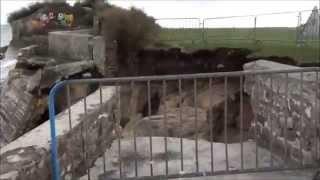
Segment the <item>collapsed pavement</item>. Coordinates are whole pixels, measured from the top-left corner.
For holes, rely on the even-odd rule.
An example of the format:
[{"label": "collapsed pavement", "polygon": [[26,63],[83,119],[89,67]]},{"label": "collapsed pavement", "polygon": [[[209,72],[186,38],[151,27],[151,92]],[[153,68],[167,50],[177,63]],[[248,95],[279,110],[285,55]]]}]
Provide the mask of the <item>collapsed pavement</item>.
[{"label": "collapsed pavement", "polygon": [[[66,77],[89,71],[94,67],[92,63],[83,61],[63,64],[57,64],[54,58],[42,57],[36,55],[37,47],[36,45],[20,49],[19,55],[17,59],[16,68],[10,71],[8,79],[3,83],[1,93],[1,100],[0,105],[1,109],[0,118],[1,125],[0,142],[1,146],[2,146],[12,141],[42,123],[45,116],[43,117],[47,110],[48,90],[58,81]],[[88,95],[91,90],[89,86],[79,91],[72,91],[72,101],[74,102],[80,98]]]},{"label": "collapsed pavement", "polygon": [[[132,57],[133,63],[125,67],[117,62],[116,43],[107,43],[102,36],[95,36],[91,29],[76,30],[67,28],[67,31],[51,32],[37,36],[28,36],[34,29],[25,34],[20,32],[24,26],[15,21],[15,36],[14,41],[26,41],[27,47],[21,49],[18,57],[16,67],[9,73],[9,77],[1,91],[0,114],[1,131],[0,135],[1,155],[3,165],[0,170],[0,179],[49,179],[51,174],[49,157],[50,153],[50,139],[48,131],[49,127],[47,112],[48,93],[57,81],[76,78],[86,78],[88,73],[93,77],[154,75],[229,71],[238,71],[243,70],[243,65],[253,60],[247,57],[251,52],[245,49],[236,49],[220,48],[213,50],[201,50],[194,52],[183,52],[179,49],[175,48],[167,50],[159,49],[145,49],[138,52]],[[68,115],[66,109],[66,96],[63,92],[57,99],[57,108],[60,113],[57,117],[59,145],[59,158],[61,162],[62,177],[66,179],[71,177],[78,178],[85,174],[88,168],[92,167],[96,159],[103,154],[105,149],[111,145],[114,137],[115,121],[114,97],[115,93],[114,87],[109,87],[101,91],[110,95],[104,101],[105,114],[98,109],[99,92],[95,91],[97,87],[86,85],[71,86],[71,99],[73,112],[76,116],[72,123],[74,127],[68,128]],[[176,84],[169,84],[168,98],[162,101],[163,97],[157,84],[152,85],[152,89],[156,89],[152,94],[153,102],[151,115],[147,114],[146,99],[146,86],[137,86],[131,91],[128,86],[121,86],[120,90],[122,95],[120,111],[123,115],[121,120],[124,137],[129,137],[133,128],[137,128],[138,136],[147,136],[152,135],[177,137],[183,134],[183,138],[192,138],[195,134],[192,122],[194,114],[189,112],[194,106],[192,98],[191,84],[184,86],[183,101],[181,107],[177,99],[178,93]],[[221,93],[214,96],[214,106],[210,110],[208,101],[210,94],[207,90],[208,86],[200,83],[198,99],[199,99],[199,118],[201,122],[201,138],[208,141],[225,142],[221,137],[223,133],[222,122],[223,106],[226,101],[235,108],[228,117],[228,128],[234,128],[234,138],[228,139],[228,143],[240,141],[236,138],[239,132],[239,83],[239,79],[235,79],[228,94]],[[89,138],[89,159],[84,155],[81,148],[81,137],[84,125],[87,125]],[[249,131],[254,114],[257,110],[251,107],[249,100],[250,96],[247,96],[245,106],[247,115],[245,121],[245,130]],[[164,105],[169,109],[168,114],[170,122],[170,134],[165,133],[161,123],[163,119]],[[183,132],[175,131],[179,125],[179,109],[182,108],[183,117],[186,121]],[[88,118],[84,117],[82,97],[87,97],[89,109]],[[210,139],[208,135],[208,125],[211,120],[214,125],[215,139]],[[222,91],[224,83],[218,80],[214,87],[216,91]],[[247,139],[251,138],[248,131],[248,135]],[[39,11],[35,13],[42,13],[45,11]],[[106,123],[102,129],[102,123]]]}]

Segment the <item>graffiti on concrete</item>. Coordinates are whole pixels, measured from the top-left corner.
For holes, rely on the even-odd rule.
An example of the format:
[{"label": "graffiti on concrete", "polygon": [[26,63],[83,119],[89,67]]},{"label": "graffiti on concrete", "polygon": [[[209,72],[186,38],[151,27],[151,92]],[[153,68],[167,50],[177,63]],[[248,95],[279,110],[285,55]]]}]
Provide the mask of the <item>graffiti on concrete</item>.
[{"label": "graffiti on concrete", "polygon": [[60,24],[60,25],[64,26],[71,27],[74,21],[74,17],[73,14],[59,13],[58,16],[58,20]]},{"label": "graffiti on concrete", "polygon": [[44,30],[57,28],[61,28],[72,27],[74,24],[74,15],[70,13],[61,12],[57,13],[53,12],[48,12],[50,13],[44,13],[40,14],[35,18],[32,19],[31,24],[33,29],[38,30]]},{"label": "graffiti on concrete", "polygon": [[42,14],[40,18],[41,25],[42,27],[46,27],[50,22],[49,18],[47,14]]}]

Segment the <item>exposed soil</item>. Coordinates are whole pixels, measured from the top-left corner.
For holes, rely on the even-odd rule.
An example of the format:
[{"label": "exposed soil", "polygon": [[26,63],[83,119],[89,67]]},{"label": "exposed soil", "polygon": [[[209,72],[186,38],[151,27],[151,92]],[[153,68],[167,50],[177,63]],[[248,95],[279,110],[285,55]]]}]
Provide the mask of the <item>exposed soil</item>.
[{"label": "exposed soil", "polygon": [[[199,73],[218,72],[241,71],[243,70],[243,65],[249,62],[258,60],[259,59],[263,59],[290,65],[300,65],[297,61],[289,57],[279,57],[275,56],[265,57],[248,57],[253,53],[251,50],[242,48],[217,48],[212,50],[206,49],[202,49],[192,52],[183,52],[178,48],[173,48],[169,49],[144,49],[137,52],[136,56],[133,61],[133,68],[127,72],[135,72],[134,75],[154,75],[177,74],[190,74]],[[300,64],[306,66],[314,65],[315,64]]]},{"label": "exposed soil", "polygon": [[[121,97],[126,99],[123,103],[125,111],[122,113],[121,126],[125,129],[124,132],[128,137],[134,130],[137,136],[157,136],[180,137],[192,139],[195,138],[197,129],[199,133],[199,138],[208,140],[208,141],[233,143],[240,141],[240,119],[240,93],[239,78],[228,80],[228,95],[224,91],[224,81],[216,79],[213,83],[213,88],[210,94],[207,80],[198,80],[197,93],[197,105],[195,105],[194,98],[193,81],[187,80],[182,81],[181,103],[180,105],[178,85],[175,81],[168,82],[166,88],[166,97],[163,96],[162,88],[162,84],[155,82],[151,84],[150,106],[148,99],[145,85],[137,85],[132,92],[121,95]],[[250,136],[250,130],[253,114],[250,102],[250,97],[244,94],[243,109],[243,136],[242,140],[247,140]],[[225,101],[228,105],[227,128],[228,137],[226,141],[224,137],[225,130],[224,123],[225,119],[224,114]],[[198,124],[198,128],[195,125],[195,118],[197,118]],[[151,110],[149,115],[149,107]],[[197,110],[197,115],[194,114]],[[165,120],[167,125],[164,124]],[[210,103],[210,97],[212,101]]]},{"label": "exposed soil", "polygon": [[[253,52],[248,49],[230,48],[219,48],[211,50],[205,49],[192,52],[183,52],[176,47],[171,49],[147,49],[141,50],[137,53],[135,58],[131,58],[133,65],[127,67],[134,68],[125,72],[130,72],[127,76],[133,75],[137,76],[154,75],[209,73],[218,72],[243,71],[243,64],[261,59],[277,62],[290,65],[298,65],[297,61],[289,57],[278,57],[274,56],[268,57],[249,57]],[[173,137],[178,137],[183,133],[183,137],[192,139],[195,135],[194,128],[193,82],[183,82],[182,87],[183,91],[182,98],[183,113],[182,118],[185,120],[182,131],[179,122],[179,113],[180,109],[178,101],[178,91],[177,82],[168,82],[167,87],[167,96],[164,101],[162,94],[162,84],[152,83],[150,107],[146,95],[146,87],[140,87],[135,97],[129,95],[130,102],[134,102],[136,111],[132,114],[127,116],[126,120],[121,124],[123,128],[130,129],[138,125],[137,133],[143,136],[154,135],[162,136],[167,135]],[[204,106],[198,108],[199,116],[199,121],[202,125],[199,130],[201,138],[211,141],[232,143],[240,141],[240,91],[239,78],[229,79],[228,83],[230,87],[234,87],[234,91],[228,93],[226,97],[224,93],[224,82],[216,78],[213,86],[219,89],[215,89],[213,98],[215,103],[211,111],[208,105],[210,96],[207,82],[202,83],[198,79],[199,87],[199,104]],[[246,140],[250,138],[250,129],[253,118],[253,114],[250,102],[250,97],[244,94],[243,109],[243,135],[242,140]],[[170,126],[168,133],[164,131],[163,123],[164,119],[163,112],[164,103],[167,104],[168,118]],[[228,139],[224,137],[225,132],[224,121],[225,101],[228,105],[227,127]],[[136,117],[132,118],[133,114],[140,114],[140,118]],[[213,127],[208,128],[211,120]],[[152,109],[149,116],[149,107]],[[212,135],[209,133],[212,129]]]}]

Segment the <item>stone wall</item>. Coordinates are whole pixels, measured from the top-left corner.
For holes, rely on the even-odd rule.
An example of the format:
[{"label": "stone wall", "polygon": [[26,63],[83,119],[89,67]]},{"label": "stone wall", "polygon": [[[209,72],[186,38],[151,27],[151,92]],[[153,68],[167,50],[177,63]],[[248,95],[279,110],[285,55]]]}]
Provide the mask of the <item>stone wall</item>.
[{"label": "stone wall", "polygon": [[[84,114],[84,102],[80,101],[71,107],[72,116],[70,122],[69,119],[68,109],[57,115],[56,124],[56,131],[58,139],[58,153],[61,169],[61,175],[62,179],[77,179],[86,173],[86,167],[90,167],[97,158],[102,155],[106,148],[111,145],[114,135],[113,136],[114,121],[112,113],[114,108],[114,101],[115,87],[103,87],[102,92],[103,96],[101,109],[96,107],[100,107],[100,91],[98,90],[87,97],[87,115]],[[50,121],[46,122],[9,144],[1,148],[0,159],[1,157],[0,176],[0,180],[36,180],[34,179],[44,180],[51,179],[50,143]],[[85,146],[86,153],[83,152]]]},{"label": "stone wall", "polygon": [[[292,73],[288,75],[288,87],[285,74],[272,74],[272,87],[271,84],[271,75],[263,75],[247,76],[245,82],[245,91],[251,95],[251,102],[256,119],[257,132],[259,143],[269,148],[271,142],[274,152],[294,162],[308,164],[319,159],[319,137],[320,97],[320,81],[316,82],[316,73],[304,73],[303,77],[303,87],[301,90],[300,77],[300,73]],[[299,67],[285,65],[268,61],[261,60],[249,63],[244,65],[244,69],[248,71],[255,70],[293,69]],[[318,152],[318,157],[315,156],[316,149]],[[284,155],[287,150],[287,156]]]}]

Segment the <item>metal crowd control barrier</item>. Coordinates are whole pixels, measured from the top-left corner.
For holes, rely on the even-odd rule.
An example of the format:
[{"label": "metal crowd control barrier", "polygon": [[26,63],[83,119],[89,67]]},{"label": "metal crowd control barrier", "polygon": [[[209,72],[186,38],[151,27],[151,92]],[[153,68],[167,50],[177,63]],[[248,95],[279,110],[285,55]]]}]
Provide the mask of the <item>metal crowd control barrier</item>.
[{"label": "metal crowd control barrier", "polygon": [[[121,109],[120,105],[121,94],[120,89],[123,84],[133,89],[138,84],[142,84],[146,87],[147,111],[147,117],[151,117],[151,108],[152,100],[151,95],[152,85],[156,84],[161,86],[162,96],[161,102],[167,97],[167,84],[174,82],[177,86],[179,117],[180,128],[182,128],[185,119],[182,118],[182,96],[184,84],[187,80],[191,84],[193,95],[193,109],[194,117],[193,121],[194,125],[194,170],[186,169],[185,158],[184,153],[186,149],[184,145],[185,138],[181,136],[178,137],[179,155],[177,168],[180,172],[171,173],[170,162],[168,148],[168,133],[163,138],[163,151],[164,155],[163,164],[163,174],[155,174],[153,170],[160,168],[153,166],[154,158],[153,135],[147,137],[149,145],[149,174],[139,174],[136,158],[131,170],[134,175],[128,178],[120,155],[126,150],[122,148],[122,136],[120,130],[116,130],[117,140],[117,155],[119,159],[118,167],[119,179],[137,179],[168,178],[175,178],[192,177],[237,174],[255,172],[268,172],[286,170],[299,170],[311,168],[319,168],[319,164],[307,164],[303,163],[303,157],[301,141],[300,142],[301,163],[297,164],[292,163],[287,159],[288,155],[287,145],[282,155],[284,162],[276,165],[274,157],[273,134],[269,143],[266,147],[270,152],[268,167],[259,165],[259,148],[258,139],[257,119],[254,118],[253,127],[253,143],[255,143],[255,150],[254,154],[255,158],[253,167],[247,167],[244,155],[243,123],[244,113],[243,105],[244,91],[244,79],[252,77],[266,77],[272,90],[275,79],[274,75],[282,75],[284,88],[283,95],[286,99],[290,90],[288,86],[290,76],[301,77],[298,80],[301,96],[302,94],[306,74],[312,73],[316,74],[316,78],[312,83],[319,83],[319,77],[320,68],[296,68],[298,69],[274,70],[229,72],[198,74],[172,75],[158,76],[135,77],[119,78],[93,79],[73,80],[63,81],[56,84],[52,89],[49,96],[49,102],[51,133],[51,146],[52,172],[54,180],[60,180],[60,166],[58,156],[57,142],[55,122],[56,121],[55,108],[55,98],[62,87],[75,84],[94,84],[117,87],[115,95],[117,99],[117,106]],[[228,139],[229,134],[228,130],[227,117],[229,110],[228,100],[224,101],[223,121],[224,156],[225,160],[224,169],[220,170],[215,169],[215,152],[213,148],[214,142],[210,141],[208,165],[209,169],[203,169],[199,167],[202,165],[201,158],[202,154],[199,150],[199,130],[198,108],[199,104],[198,99],[198,87],[200,82],[207,84],[210,96],[209,100],[210,102],[209,114],[212,115],[212,100],[213,90],[216,80],[223,84],[225,96],[229,90],[228,85],[231,80],[239,82],[240,96],[240,136],[238,157],[241,163],[235,167],[231,168],[230,159]],[[99,179],[105,179],[103,174],[107,171],[105,164],[105,158],[103,158],[103,170],[98,174],[92,174],[87,168],[87,178],[91,179],[95,176],[101,175]],[[319,147],[317,139],[320,135],[315,133],[315,140],[313,150],[315,155],[314,158],[319,158]],[[165,105],[163,124],[166,130],[168,130],[168,110]],[[137,154],[137,141],[139,140],[134,133],[132,150]],[[211,120],[208,125],[210,130],[209,137],[213,140],[213,125]],[[313,120],[314,126],[320,127],[319,114]],[[283,136],[285,145],[288,143],[287,133],[286,129]],[[116,122],[119,127],[121,123],[121,111],[119,111],[119,115]],[[271,106],[276,104],[272,101],[276,99],[272,92],[271,97],[272,102]],[[285,112],[285,122],[287,125],[288,117],[288,112]],[[316,99],[315,107],[319,107],[319,103]],[[319,88],[315,93],[319,94]],[[86,109],[86,103],[84,103],[84,109]],[[271,124],[271,133],[273,127]],[[254,83],[262,83],[259,81]],[[68,92],[68,100],[70,95]]]},{"label": "metal crowd control barrier", "polygon": [[[316,43],[320,40],[314,31],[313,35],[307,38],[303,31],[304,24],[306,24],[309,17],[313,10],[302,10],[300,11],[293,11],[250,15],[232,16],[221,17],[193,18],[166,18],[156,19],[156,21],[163,29],[161,35],[161,39],[165,41],[184,41],[189,40],[196,41],[200,41],[204,43],[217,43],[214,41],[244,41],[260,41],[270,43],[296,43],[300,44],[303,42],[312,43]],[[287,20],[286,25],[285,25],[280,21],[276,21],[277,17]],[[281,37],[273,32],[274,27],[279,29],[277,30],[281,33]],[[170,31],[166,31],[166,29],[170,29]]]}]

